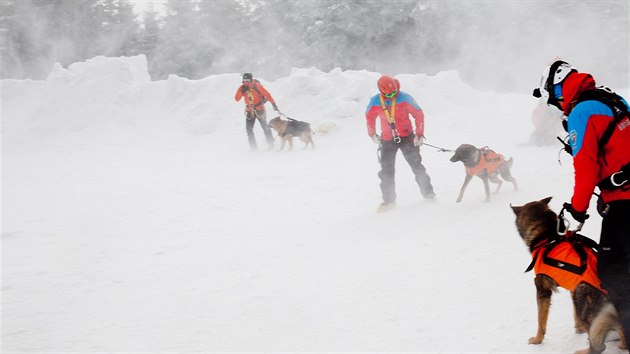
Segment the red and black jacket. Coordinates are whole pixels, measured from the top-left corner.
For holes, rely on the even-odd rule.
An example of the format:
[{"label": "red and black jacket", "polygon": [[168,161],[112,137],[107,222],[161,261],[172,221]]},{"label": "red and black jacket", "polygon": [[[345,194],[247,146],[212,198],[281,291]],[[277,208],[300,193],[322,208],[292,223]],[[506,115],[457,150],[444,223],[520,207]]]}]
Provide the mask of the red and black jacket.
[{"label": "red and black jacket", "polygon": [[[576,211],[586,211],[595,188],[600,182],[618,171],[625,165],[630,164],[630,119],[626,118],[617,123],[616,128],[605,145],[600,147],[600,142],[606,130],[614,117],[612,109],[605,104],[595,100],[580,101],[580,95],[587,91],[595,89],[595,82],[591,75],[583,73],[570,73],[562,85],[562,99],[561,104],[568,121],[568,131],[574,159],[575,180],[573,196],[571,202]],[[630,200],[630,183],[622,188],[601,191],[601,195],[605,203],[617,200]]]}]

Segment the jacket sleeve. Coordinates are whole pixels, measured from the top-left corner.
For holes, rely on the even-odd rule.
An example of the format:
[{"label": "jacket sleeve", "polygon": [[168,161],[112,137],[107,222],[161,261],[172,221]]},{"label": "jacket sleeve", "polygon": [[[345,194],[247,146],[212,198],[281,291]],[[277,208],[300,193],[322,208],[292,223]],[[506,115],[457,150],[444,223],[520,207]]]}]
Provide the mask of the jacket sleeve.
[{"label": "jacket sleeve", "polygon": [[275,104],[275,102],[273,98],[269,92],[260,84],[256,84],[256,86],[263,97],[265,97],[270,103]]},{"label": "jacket sleeve", "polygon": [[237,90],[235,97],[235,99],[237,102],[240,101],[243,96],[242,92],[241,90],[243,86],[241,84]]},{"label": "jacket sleeve", "polygon": [[576,105],[568,117],[568,129],[574,157],[574,190],[571,202],[577,211],[584,212],[588,209],[589,203],[593,192],[602,177],[602,171],[604,168],[599,151],[599,141],[604,131],[612,118],[612,110],[601,102],[593,101],[586,101]]},{"label": "jacket sleeve", "polygon": [[598,182],[600,167],[598,161],[598,141],[593,119],[591,115],[590,119],[578,121],[578,124],[585,124],[585,128],[575,127],[569,127],[569,132],[576,132],[571,128],[576,128],[580,135],[579,131],[583,132],[583,136],[576,138],[582,142],[577,146],[577,151],[574,157],[574,190],[571,202],[576,211],[585,212],[588,208],[592,194]]},{"label": "jacket sleeve", "polygon": [[378,115],[375,110],[376,109],[369,109],[371,110],[366,113],[366,120],[367,124],[368,136],[373,137],[376,133],[376,119]]},{"label": "jacket sleeve", "polygon": [[380,106],[376,106],[374,103],[375,98],[372,98],[369,103],[367,107],[365,115],[366,119],[367,128],[368,134],[369,137],[373,137],[376,133],[376,120],[378,116],[378,109],[380,109]]},{"label": "jacket sleeve", "polygon": [[421,137],[419,136],[424,136],[424,114],[422,109],[416,109],[412,107],[410,107],[410,114],[414,117],[415,123],[415,132],[416,136]]}]

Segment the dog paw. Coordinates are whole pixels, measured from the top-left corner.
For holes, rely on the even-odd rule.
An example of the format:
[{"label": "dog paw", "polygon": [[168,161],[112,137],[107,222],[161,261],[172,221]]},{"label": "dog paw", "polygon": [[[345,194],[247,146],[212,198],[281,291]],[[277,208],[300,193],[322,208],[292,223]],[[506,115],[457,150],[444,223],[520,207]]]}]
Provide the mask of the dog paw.
[{"label": "dog paw", "polygon": [[531,337],[528,342],[528,344],[541,344],[543,340],[543,337],[535,336],[537,337]]}]

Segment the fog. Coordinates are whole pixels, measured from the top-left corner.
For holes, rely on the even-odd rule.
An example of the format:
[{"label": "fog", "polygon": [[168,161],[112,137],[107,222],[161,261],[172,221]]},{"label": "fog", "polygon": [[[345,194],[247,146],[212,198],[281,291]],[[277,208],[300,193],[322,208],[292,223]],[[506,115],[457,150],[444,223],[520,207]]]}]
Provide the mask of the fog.
[{"label": "fog", "polygon": [[[407,162],[398,154],[396,173],[397,208],[384,214],[374,211],[381,201],[376,146],[367,135],[363,116],[379,75],[375,72],[301,69],[272,83],[261,79],[285,114],[312,124],[316,148],[303,150],[298,139],[293,150],[249,152],[242,103],[232,99],[241,74],[212,75],[200,81],[174,77],[150,82],[145,55],[113,58],[99,57],[53,70],[45,81],[0,80],[3,93],[2,198],[2,336],[0,353],[45,353],[569,353],[588,346],[586,333],[575,334],[570,292],[562,289],[554,298],[544,343],[533,347],[527,340],[536,330],[536,292],[532,274],[523,272],[532,259],[515,228],[512,206],[553,195],[552,208],[557,211],[571,197],[573,169],[568,155],[557,156],[560,145],[540,146],[528,143],[532,129],[529,114],[538,101],[529,95],[474,91],[453,70],[435,75],[399,75],[402,87],[416,96],[425,114],[427,143],[452,149],[462,142],[488,147],[515,160],[511,171],[519,182],[519,192],[506,185],[486,204],[482,180],[472,180],[461,203],[455,202],[466,171],[462,164],[448,161],[453,154],[422,146],[422,158],[440,200],[435,203],[424,202]],[[601,221],[593,199],[590,218],[581,232],[596,239]],[[607,342],[606,354],[620,354],[615,342]],[[263,143],[263,130],[256,126],[257,141]]]},{"label": "fog", "polygon": [[124,0],[49,1],[33,0],[17,1],[3,0],[0,26],[2,30],[2,78],[23,78],[44,79],[55,61],[65,66],[97,55],[118,56],[145,54],[149,61],[149,70],[153,79],[163,79],[172,74],[191,79],[199,79],[213,74],[253,72],[255,76],[273,80],[290,74],[292,68],[317,68],[326,72],[338,67],[344,70],[366,70],[389,74],[418,73],[434,74],[446,70],[458,70],[465,81],[479,89],[506,92],[529,92],[538,82],[543,68],[556,57],[561,57],[582,71],[592,72],[599,83],[618,89],[628,87],[630,27],[629,1],[623,0],[593,1],[487,1],[473,0],[451,1],[310,0],[298,1],[276,0],[168,0],[159,12],[151,7],[135,18],[131,15],[131,2]]}]

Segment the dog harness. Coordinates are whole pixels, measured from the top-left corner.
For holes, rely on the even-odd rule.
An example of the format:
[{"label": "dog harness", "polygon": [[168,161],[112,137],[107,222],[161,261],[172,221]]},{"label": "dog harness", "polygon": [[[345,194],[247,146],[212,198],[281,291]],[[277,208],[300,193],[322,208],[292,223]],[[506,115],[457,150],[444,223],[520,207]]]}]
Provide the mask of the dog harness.
[{"label": "dog harness", "polygon": [[476,166],[470,167],[466,167],[466,172],[468,175],[475,176],[479,174],[484,170],[487,170],[487,173],[490,174],[494,172],[505,162],[505,158],[503,155],[495,153],[495,152],[486,146],[480,149],[481,155],[479,161]]},{"label": "dog harness", "polygon": [[310,132],[310,125],[309,123],[297,120],[288,117],[287,116],[288,120],[286,128],[282,134],[279,134],[280,138],[288,135],[294,136],[298,136],[306,132]]},{"label": "dog harness", "polygon": [[601,282],[597,274],[597,255],[596,250],[597,244],[592,240],[584,236],[568,231],[565,235],[554,240],[544,240],[534,247],[532,254],[533,259],[526,271],[527,272],[533,269],[536,275],[545,275],[551,278],[561,287],[573,292],[580,283],[586,283],[594,287],[605,294],[607,293],[601,286]]}]

